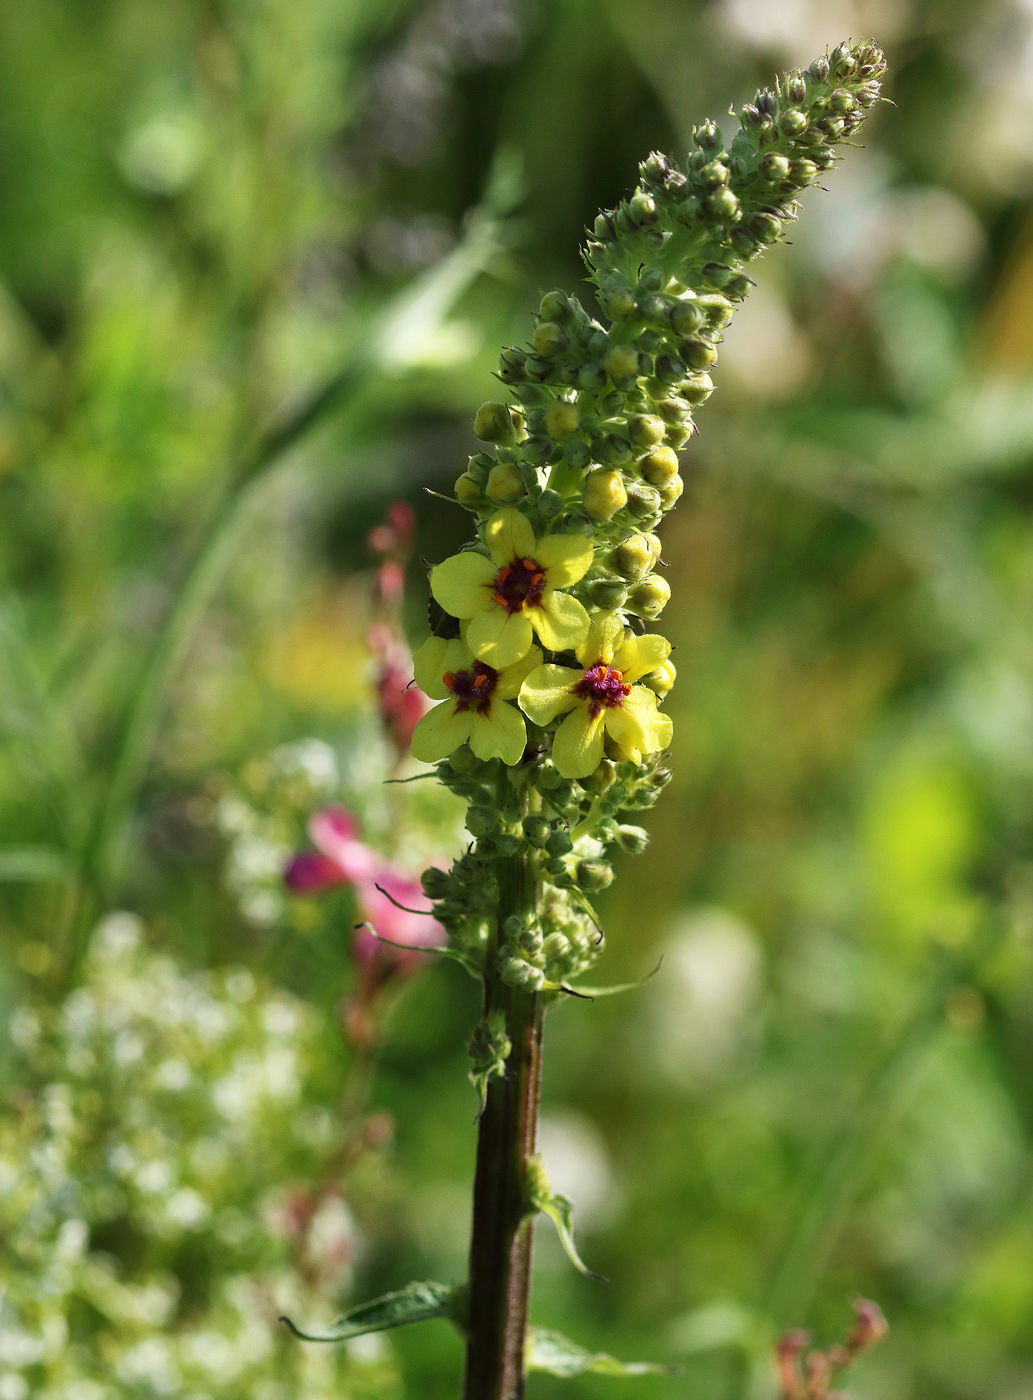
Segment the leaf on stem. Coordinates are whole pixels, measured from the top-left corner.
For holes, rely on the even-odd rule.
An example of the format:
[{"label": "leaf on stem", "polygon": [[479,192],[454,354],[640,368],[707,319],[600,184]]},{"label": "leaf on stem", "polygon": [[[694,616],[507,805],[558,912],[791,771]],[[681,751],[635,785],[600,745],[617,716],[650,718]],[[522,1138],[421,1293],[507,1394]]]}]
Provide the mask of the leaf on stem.
[{"label": "leaf on stem", "polygon": [[566,1378],[587,1374],[595,1374],[622,1377],[651,1374],[668,1375],[676,1374],[679,1367],[641,1362],[625,1363],[605,1353],[591,1352],[551,1329],[533,1328],[529,1336],[530,1345],[527,1366],[528,1371],[539,1371]]},{"label": "leaf on stem", "polygon": [[297,1338],[308,1342],[336,1343],[363,1335],[442,1317],[455,1321],[459,1290],[452,1286],[429,1282],[413,1282],[402,1289],[351,1309],[341,1317],[326,1332],[305,1332],[286,1316],[279,1318]]},{"label": "leaf on stem", "polygon": [[527,1168],[527,1195],[528,1211],[545,1214],[554,1224],[563,1249],[576,1269],[585,1276],[603,1282],[608,1281],[605,1277],[589,1269],[578,1254],[573,1235],[573,1204],[569,1198],[552,1189],[543,1158],[538,1153],[528,1159]]}]

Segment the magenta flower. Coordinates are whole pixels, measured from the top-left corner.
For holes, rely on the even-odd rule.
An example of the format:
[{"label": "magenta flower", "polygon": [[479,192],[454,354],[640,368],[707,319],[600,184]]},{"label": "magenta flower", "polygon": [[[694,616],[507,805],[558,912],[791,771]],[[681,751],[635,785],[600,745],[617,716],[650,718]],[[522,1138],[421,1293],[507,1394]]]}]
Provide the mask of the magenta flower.
[{"label": "magenta flower", "polygon": [[358,825],[353,815],[343,808],[331,807],[315,813],[307,826],[316,850],[295,854],[283,875],[288,888],[298,894],[315,895],[339,886],[352,886],[363,923],[356,929],[353,950],[362,990],[366,997],[374,995],[385,983],[414,971],[426,961],[426,955],[417,949],[433,950],[446,942],[445,930],[430,915],[431,909],[419,882],[358,839]]}]

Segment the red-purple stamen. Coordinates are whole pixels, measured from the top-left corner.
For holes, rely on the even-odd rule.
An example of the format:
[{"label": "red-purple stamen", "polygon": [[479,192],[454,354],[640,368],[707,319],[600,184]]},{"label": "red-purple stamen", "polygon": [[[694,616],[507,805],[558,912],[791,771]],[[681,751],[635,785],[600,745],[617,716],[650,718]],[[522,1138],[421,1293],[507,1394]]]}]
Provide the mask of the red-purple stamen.
[{"label": "red-purple stamen", "polygon": [[577,682],[573,688],[573,693],[580,698],[588,701],[590,713],[593,719],[605,708],[615,708],[621,706],[632,688],[630,684],[624,682],[622,672],[605,664],[600,660],[590,668],[586,669],[581,680]]},{"label": "red-purple stamen", "polygon": [[498,671],[477,659],[470,670],[443,673],[442,681],[456,700],[456,713],[461,713],[473,708],[479,715],[485,715],[490,711],[491,698],[498,682]]},{"label": "red-purple stamen", "polygon": [[534,559],[525,558],[504,566],[499,571],[494,584],[493,599],[511,615],[522,610],[524,606],[536,606],[540,604],[545,585],[545,573]]}]

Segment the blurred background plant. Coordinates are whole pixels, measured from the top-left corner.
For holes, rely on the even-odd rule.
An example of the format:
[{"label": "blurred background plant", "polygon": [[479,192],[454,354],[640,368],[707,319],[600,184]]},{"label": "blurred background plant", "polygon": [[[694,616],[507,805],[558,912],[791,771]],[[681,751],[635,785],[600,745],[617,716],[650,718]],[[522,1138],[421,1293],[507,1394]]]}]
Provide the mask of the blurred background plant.
[{"label": "blurred background plant", "polygon": [[[458,546],[462,521],[421,487],[447,492],[466,461],[470,409],[490,394],[498,345],[523,338],[540,290],[576,284],[582,227],[626,189],[649,148],[685,151],[691,123],[845,35],[875,34],[890,56],[893,100],[765,273],[727,338],[685,498],[665,541],[679,603],[676,778],[652,818],[653,845],[607,897],[608,981],[664,971],[631,999],[566,1008],[554,1018],[544,1141],[555,1185],[579,1203],[583,1248],[610,1288],[574,1276],[543,1232],[537,1298],[550,1323],[605,1351],[681,1358],[682,1376],[636,1380],[644,1395],[774,1396],[776,1339],[795,1326],[832,1338],[857,1293],[880,1299],[894,1332],[849,1374],[856,1395],[1018,1400],[1033,1388],[1031,842],[1033,831],[1033,226],[1028,104],[1033,75],[1033,12],[1024,0],[843,0],[770,6],[758,0],[394,0],[79,6],[41,0],[0,17],[0,579],[2,1192],[0,1398],[454,1394],[460,1343],[436,1323],[343,1352],[306,1349],[276,1333],[278,1310],[317,1321],[409,1278],[463,1276],[475,1104],[463,1072],[474,985],[449,964],[389,983],[381,1008],[405,998],[386,1035],[358,1035],[360,888],[289,896],[281,877],[317,812],[344,806],[369,849],[407,873],[459,849],[454,817],[428,783],[382,786],[407,775],[377,707],[376,678],[400,658],[379,633],[390,540],[365,540],[398,498],[419,508],[406,594],[409,639],[422,637],[423,569]],[[613,1381],[566,1382],[591,1398]]]}]

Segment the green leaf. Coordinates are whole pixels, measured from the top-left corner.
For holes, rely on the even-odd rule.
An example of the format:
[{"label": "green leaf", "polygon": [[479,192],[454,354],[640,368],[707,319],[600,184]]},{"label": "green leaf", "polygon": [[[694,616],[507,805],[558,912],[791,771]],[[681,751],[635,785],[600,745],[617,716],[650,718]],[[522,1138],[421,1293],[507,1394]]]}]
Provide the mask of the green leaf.
[{"label": "green leaf", "polygon": [[638,989],[655,977],[660,970],[663,962],[662,957],[655,967],[641,979],[631,982],[603,987],[570,986],[566,984],[559,984],[559,990],[578,997],[593,999],[614,995]]},{"label": "green leaf", "polygon": [[622,1377],[651,1374],[666,1375],[677,1374],[678,1367],[645,1362],[624,1363],[605,1353],[591,1352],[551,1329],[533,1328],[531,1332],[527,1370],[545,1372],[564,1378],[568,1378],[590,1373],[595,1374]]},{"label": "green leaf", "polygon": [[432,1282],[413,1282],[400,1290],[356,1307],[343,1315],[326,1332],[305,1332],[286,1316],[280,1318],[297,1338],[310,1342],[335,1343],[363,1335],[441,1317],[456,1320],[460,1289]]},{"label": "green leaf", "polygon": [[67,856],[59,850],[41,847],[11,847],[0,851],[0,882],[35,882],[62,881],[71,875],[71,865]]},{"label": "green leaf", "polygon": [[563,1248],[574,1267],[585,1276],[603,1282],[608,1281],[605,1277],[589,1269],[578,1254],[573,1235],[573,1204],[570,1199],[559,1193],[554,1193],[536,1201],[537,1208],[553,1221]]}]

